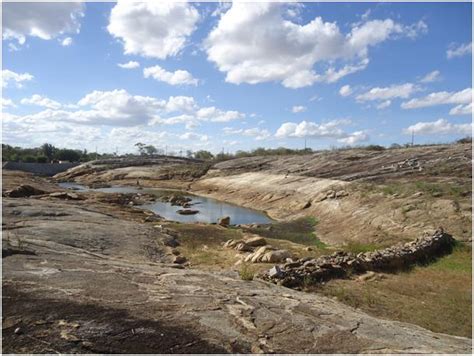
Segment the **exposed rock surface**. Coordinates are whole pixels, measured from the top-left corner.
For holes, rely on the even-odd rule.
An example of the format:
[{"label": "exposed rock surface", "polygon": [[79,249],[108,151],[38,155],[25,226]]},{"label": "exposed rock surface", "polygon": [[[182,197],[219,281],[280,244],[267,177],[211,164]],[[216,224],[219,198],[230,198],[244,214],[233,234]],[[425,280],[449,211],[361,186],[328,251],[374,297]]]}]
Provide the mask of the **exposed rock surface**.
[{"label": "exposed rock surface", "polygon": [[46,192],[42,190],[34,187],[30,185],[19,185],[19,186],[11,190],[9,190],[5,192],[5,196],[13,198],[28,197],[34,195],[41,195],[45,193]]},{"label": "exposed rock surface", "polygon": [[308,258],[293,262],[288,263],[282,266],[277,274],[272,270],[262,275],[262,278],[289,287],[298,287],[304,284],[318,283],[333,278],[345,277],[351,273],[361,273],[367,271],[394,271],[406,268],[415,263],[422,263],[450,252],[455,241],[451,235],[447,234],[440,230],[433,235],[419,238],[411,242],[372,252],[360,253],[357,256],[349,252],[337,252],[328,256],[323,256],[316,259],[312,259]]},{"label": "exposed rock surface", "polygon": [[135,215],[143,216],[143,212],[90,200],[38,199],[34,198],[3,198],[3,244],[12,248],[3,260],[3,316],[2,351],[6,353],[223,353],[275,352],[280,353],[366,353],[373,352],[470,353],[472,340],[432,332],[414,325],[378,319],[320,295],[303,293],[259,280],[242,281],[235,272],[210,272],[188,269],[177,263],[170,245],[175,246],[179,243],[174,236],[158,225],[138,223]]}]

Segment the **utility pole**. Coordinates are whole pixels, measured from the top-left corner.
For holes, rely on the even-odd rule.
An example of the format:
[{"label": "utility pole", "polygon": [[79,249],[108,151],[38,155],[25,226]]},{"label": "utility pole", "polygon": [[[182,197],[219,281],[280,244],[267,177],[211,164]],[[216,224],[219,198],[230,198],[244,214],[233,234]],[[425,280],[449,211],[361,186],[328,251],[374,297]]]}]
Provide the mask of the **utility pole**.
[{"label": "utility pole", "polygon": [[307,140],[305,136],[304,143],[304,150],[306,150],[307,146]]},{"label": "utility pole", "polygon": [[413,148],[414,144],[414,130],[412,130],[412,138],[411,145]]}]

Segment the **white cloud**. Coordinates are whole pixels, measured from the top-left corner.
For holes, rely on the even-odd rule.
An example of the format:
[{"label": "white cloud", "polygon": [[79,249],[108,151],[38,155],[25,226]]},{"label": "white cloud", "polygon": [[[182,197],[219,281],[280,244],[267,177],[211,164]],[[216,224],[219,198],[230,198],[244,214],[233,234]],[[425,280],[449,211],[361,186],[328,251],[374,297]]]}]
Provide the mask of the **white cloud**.
[{"label": "white cloud", "polygon": [[178,137],[182,140],[198,140],[202,142],[206,142],[209,141],[209,136],[196,133],[192,132],[187,132],[183,134]]},{"label": "white cloud", "polygon": [[255,137],[256,140],[264,140],[270,137],[271,137],[271,133],[266,129],[256,128],[258,127],[254,128],[251,128],[243,130],[242,133],[243,136]]},{"label": "white cloud", "polygon": [[[284,14],[289,5],[274,3],[252,3],[234,2],[229,10],[222,15],[217,25],[211,32],[204,43],[209,60],[215,63],[220,71],[226,73],[226,81],[234,84],[247,83],[253,84],[271,81],[280,81],[285,87],[298,88],[311,85],[317,82],[334,82],[346,75],[364,69],[368,64],[368,52],[369,48],[396,36],[413,36],[417,33],[426,30],[420,23],[415,26],[404,26],[389,19],[368,21],[351,29],[349,33],[343,34],[336,23],[325,22],[320,16],[303,25],[285,18]],[[316,63],[329,63],[330,67],[320,75],[313,70]],[[333,65],[342,61],[342,68],[338,68]]]},{"label": "white cloud", "polygon": [[449,113],[451,115],[468,115],[472,114],[472,103],[470,103],[466,105],[458,105],[451,109]]},{"label": "white cloud", "polygon": [[304,106],[293,106],[292,108],[292,112],[295,113],[299,113],[304,112],[308,109]]},{"label": "white cloud", "polygon": [[350,120],[335,120],[320,124],[306,121],[298,123],[290,122],[283,123],[277,131],[275,137],[279,138],[294,137],[302,138],[307,137],[319,138],[323,137],[334,138],[344,138],[348,136],[339,126],[342,126],[350,124]]},{"label": "white cloud", "polygon": [[440,72],[439,70],[435,70],[425,75],[420,81],[422,83],[428,83],[438,81],[441,79],[440,76]]},{"label": "white cloud", "polygon": [[185,70],[177,70],[173,72],[170,72],[157,65],[156,66],[144,68],[143,73],[145,78],[151,77],[155,80],[165,82],[171,85],[197,85],[199,80],[193,78],[192,74]]},{"label": "white cloud", "polygon": [[168,100],[166,107],[167,112],[184,112],[188,113],[193,112],[197,109],[198,109],[198,106],[193,97],[183,96],[171,96]]},{"label": "white cloud", "polygon": [[357,101],[363,102],[366,101],[383,100],[387,100],[397,98],[407,98],[411,96],[415,92],[420,90],[417,86],[411,83],[404,83],[406,84],[394,85],[387,87],[375,87],[364,93],[356,96]]},{"label": "white cloud", "polygon": [[337,141],[348,145],[353,145],[360,142],[365,142],[369,140],[369,135],[364,131],[357,131],[347,135],[347,137],[341,138]]},{"label": "white cloud", "polygon": [[72,44],[73,40],[71,37],[67,37],[65,38],[61,41],[61,45],[65,47],[70,46]]},{"label": "white cloud", "polygon": [[11,99],[1,97],[1,106],[2,110],[3,110],[9,107],[14,108],[17,106],[14,103]]},{"label": "white cloud", "polygon": [[19,44],[24,44],[27,36],[37,37],[45,40],[49,40],[65,33],[79,33],[80,27],[80,20],[84,15],[84,4],[79,2],[62,2],[40,3],[42,2],[16,3],[10,2],[2,4],[3,14],[3,39],[16,39]]},{"label": "white cloud", "polygon": [[130,61],[126,63],[120,63],[116,64],[121,68],[126,69],[132,69],[140,67],[140,63],[135,61]]},{"label": "white cloud", "polygon": [[123,42],[124,50],[125,54],[132,54],[161,59],[164,59],[170,56],[176,56],[183,49],[186,44],[187,39],[195,29],[196,24],[200,17],[198,11],[191,4],[184,2],[169,2],[165,1],[143,2],[135,2],[119,0],[112,10],[110,15],[108,29],[109,33]]},{"label": "white cloud", "polygon": [[384,101],[377,105],[376,108],[380,110],[383,109],[384,109],[390,106],[391,104],[391,100],[388,100]]},{"label": "white cloud", "polygon": [[2,87],[4,88],[8,87],[9,83],[11,82],[15,83],[16,87],[21,88],[23,84],[21,83],[25,81],[30,81],[34,78],[31,74],[24,72],[26,73],[18,73],[5,69],[3,70],[2,71]]},{"label": "white cloud", "polygon": [[460,57],[472,53],[472,42],[470,43],[462,44],[455,46],[457,45],[452,45],[449,47],[452,47],[447,50],[447,58],[450,59],[457,57]]},{"label": "white cloud", "polygon": [[58,102],[43,96],[37,94],[33,94],[30,98],[24,98],[21,100],[21,104],[31,105],[35,105],[51,109],[59,109],[62,105]]},{"label": "white cloud", "polygon": [[404,102],[400,105],[404,109],[413,109],[433,106],[447,104],[468,104],[472,102],[472,88],[467,88],[457,92],[447,92],[445,91],[432,93],[424,97],[412,99],[410,101]]},{"label": "white cloud", "polygon": [[218,122],[227,122],[244,118],[245,116],[244,114],[237,111],[223,111],[213,106],[211,107],[204,107],[199,109],[196,113],[196,117],[201,120],[205,121]]},{"label": "white cloud", "polygon": [[341,87],[339,91],[339,94],[344,97],[348,96],[352,94],[352,90],[350,86],[351,85],[345,85]]},{"label": "white cloud", "polygon": [[410,126],[403,130],[404,134],[409,134],[414,133],[420,135],[440,135],[455,134],[470,135],[472,132],[472,124],[453,124],[444,119],[440,119],[432,122],[419,122],[415,124]]}]

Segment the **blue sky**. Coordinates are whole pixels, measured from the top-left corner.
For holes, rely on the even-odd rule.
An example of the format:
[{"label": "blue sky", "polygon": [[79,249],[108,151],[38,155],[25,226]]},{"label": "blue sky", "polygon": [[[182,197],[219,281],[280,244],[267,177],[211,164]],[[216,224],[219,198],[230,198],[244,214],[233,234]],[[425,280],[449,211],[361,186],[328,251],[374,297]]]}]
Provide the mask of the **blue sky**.
[{"label": "blue sky", "polygon": [[62,147],[84,148],[101,152],[134,151],[134,143],[141,142],[174,151],[206,149],[214,152],[277,146],[303,147],[305,141],[314,149],[351,145],[407,143],[414,131],[416,143],[447,142],[469,135],[472,129],[471,3],[257,3],[74,3],[65,3],[3,3],[2,129],[4,143],[23,146],[36,146],[46,142]]}]

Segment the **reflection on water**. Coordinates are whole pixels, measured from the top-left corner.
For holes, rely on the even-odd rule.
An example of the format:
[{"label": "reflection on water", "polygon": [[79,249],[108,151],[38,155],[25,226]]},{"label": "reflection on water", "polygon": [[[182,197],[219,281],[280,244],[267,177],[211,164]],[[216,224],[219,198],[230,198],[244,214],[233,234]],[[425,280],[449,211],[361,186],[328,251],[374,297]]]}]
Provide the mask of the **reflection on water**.
[{"label": "reflection on water", "polygon": [[[199,213],[194,215],[179,215],[176,211],[183,208],[179,206],[173,206],[167,202],[158,201],[140,207],[150,210],[169,220],[189,223],[196,222],[214,223],[224,216],[230,216],[232,224],[248,224],[255,223],[260,224],[269,223],[273,222],[267,215],[261,212],[254,210],[231,204],[210,198],[198,196],[187,193],[179,192],[192,199],[191,204],[191,209],[195,210],[199,210]],[[177,192],[172,190],[152,189],[148,188],[138,189],[135,187],[116,187],[92,189],[82,185],[67,182],[58,184],[63,188],[74,189],[80,191],[85,191],[89,190],[110,193],[142,193],[153,194],[159,197],[165,195],[170,195]]]}]

